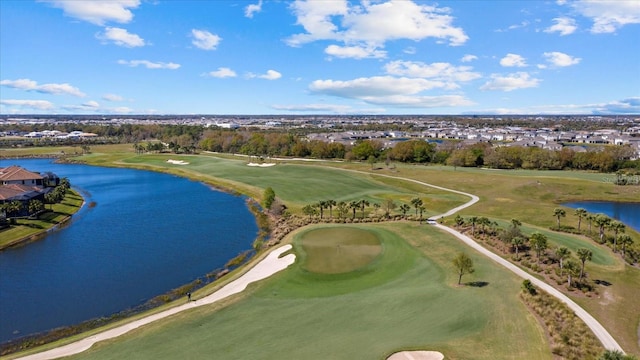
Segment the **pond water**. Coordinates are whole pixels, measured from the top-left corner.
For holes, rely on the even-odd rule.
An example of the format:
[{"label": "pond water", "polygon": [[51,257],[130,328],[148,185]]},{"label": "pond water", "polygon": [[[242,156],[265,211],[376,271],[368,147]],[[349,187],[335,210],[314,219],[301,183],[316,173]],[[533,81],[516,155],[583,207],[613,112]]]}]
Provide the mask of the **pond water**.
[{"label": "pond water", "polygon": [[31,171],[51,171],[70,180],[73,188],[80,191],[87,203],[95,202],[95,206],[85,206],[75,215],[68,226],[52,232],[44,239],[15,248],[0,251],[0,342],[98,317],[105,316],[139,305],[156,296],[181,286],[224,266],[227,261],[242,252],[250,249],[258,231],[255,219],[246,206],[245,198],[217,191],[202,183],[166,174],[128,169],[96,167],[76,164],[55,164],[51,160],[31,159],[27,160],[2,160],[0,167],[19,165]]},{"label": "pond water", "polygon": [[564,205],[575,209],[578,208],[583,208],[590,213],[602,213],[610,217],[618,220],[637,231],[640,231],[640,203],[605,202],[595,202],[579,202],[565,203]]}]

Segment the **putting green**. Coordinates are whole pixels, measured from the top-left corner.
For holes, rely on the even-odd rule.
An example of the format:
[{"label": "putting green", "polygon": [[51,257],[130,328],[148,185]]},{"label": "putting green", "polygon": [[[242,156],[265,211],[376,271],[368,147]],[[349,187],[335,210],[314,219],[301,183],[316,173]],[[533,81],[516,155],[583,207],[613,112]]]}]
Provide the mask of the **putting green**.
[{"label": "putting green", "polygon": [[332,227],[315,229],[304,234],[301,244],[307,255],[303,268],[312,272],[326,274],[336,274],[350,272],[366,266],[382,253],[382,249],[381,242],[373,232],[362,229],[350,227]]}]

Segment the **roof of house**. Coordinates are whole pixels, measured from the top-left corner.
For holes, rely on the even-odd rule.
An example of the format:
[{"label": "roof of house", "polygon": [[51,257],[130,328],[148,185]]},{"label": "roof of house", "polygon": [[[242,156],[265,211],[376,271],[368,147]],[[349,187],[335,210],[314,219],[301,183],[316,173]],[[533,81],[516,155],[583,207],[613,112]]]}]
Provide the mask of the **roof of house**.
[{"label": "roof of house", "polygon": [[42,193],[39,188],[31,186],[18,184],[11,184],[9,185],[4,185],[0,186],[0,201],[26,200],[28,200]]},{"label": "roof of house", "polygon": [[29,180],[33,180],[44,179],[41,175],[37,173],[29,171],[19,166],[10,166],[5,168],[0,168],[0,182],[7,181]]}]

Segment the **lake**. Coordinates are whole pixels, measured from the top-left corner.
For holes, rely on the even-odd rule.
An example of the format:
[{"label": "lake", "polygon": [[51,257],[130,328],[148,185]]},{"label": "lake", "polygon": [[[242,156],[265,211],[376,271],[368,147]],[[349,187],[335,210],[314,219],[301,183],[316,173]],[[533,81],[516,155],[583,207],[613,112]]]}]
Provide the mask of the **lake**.
[{"label": "lake", "polygon": [[44,239],[0,252],[0,342],[103,316],[107,316],[142,304],[154,297],[179,287],[222,267],[230,259],[251,248],[258,231],[257,225],[245,202],[245,198],[217,191],[202,183],[162,173],[128,169],[98,167],[74,164],[57,164],[45,159],[1,160],[0,167],[18,165],[32,171],[51,171],[70,180],[72,187],[84,195],[86,203],[95,202],[95,206],[85,206],[75,215],[68,226],[52,232]]},{"label": "lake", "polygon": [[597,201],[595,202],[577,202],[565,203],[564,205],[573,208],[583,208],[589,212],[594,214],[601,213],[618,220],[637,231],[640,231],[640,203],[607,202]]}]

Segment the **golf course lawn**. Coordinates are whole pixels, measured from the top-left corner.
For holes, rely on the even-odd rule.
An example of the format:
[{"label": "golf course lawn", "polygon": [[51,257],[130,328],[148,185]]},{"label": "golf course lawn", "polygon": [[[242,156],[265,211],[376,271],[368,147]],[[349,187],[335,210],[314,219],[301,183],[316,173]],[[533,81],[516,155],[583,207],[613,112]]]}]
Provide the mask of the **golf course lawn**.
[{"label": "golf course lawn", "polygon": [[[71,359],[166,359],[185,358],[266,359],[384,359],[393,352],[404,349],[424,349],[441,351],[449,359],[552,359],[543,331],[518,297],[521,281],[509,272],[471,251],[447,235],[432,227],[410,223],[388,223],[358,227],[351,225],[322,225],[310,227],[293,234],[293,251],[298,257],[294,265],[271,278],[251,287],[239,301],[221,309],[208,306],[179,314],[100,345]],[[352,235],[375,236],[383,251],[365,264],[360,263],[354,271],[331,274],[308,271],[308,263],[322,252],[304,250],[306,241],[314,242],[313,237],[324,232],[336,234],[343,230]],[[466,251],[474,261],[476,273],[463,277],[463,282],[485,282],[486,286],[456,286],[457,278],[450,261],[460,251]],[[339,236],[347,246],[350,236]]]}]

